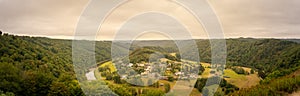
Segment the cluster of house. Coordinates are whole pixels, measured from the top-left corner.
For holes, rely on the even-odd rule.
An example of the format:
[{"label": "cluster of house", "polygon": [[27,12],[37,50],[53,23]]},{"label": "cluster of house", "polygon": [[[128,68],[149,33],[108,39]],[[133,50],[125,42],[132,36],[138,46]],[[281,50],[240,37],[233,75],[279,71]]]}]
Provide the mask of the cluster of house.
[{"label": "cluster of house", "polygon": [[[121,67],[125,67],[129,68],[134,67],[138,67],[143,69],[143,72],[140,74],[134,76],[138,76],[146,78],[159,78],[161,80],[168,80],[168,79],[170,76],[161,75],[160,72],[154,71],[155,70],[160,69],[160,71],[170,71],[172,70],[171,65],[172,64],[162,63],[163,62],[156,63],[156,65],[153,63],[137,63],[136,65],[132,63],[124,64],[126,63],[119,62],[121,66]],[[174,74],[172,75],[174,79],[195,79],[199,77],[198,74],[186,72],[174,72],[176,73],[172,73]],[[124,79],[128,78],[128,75],[121,75],[121,78]]]}]

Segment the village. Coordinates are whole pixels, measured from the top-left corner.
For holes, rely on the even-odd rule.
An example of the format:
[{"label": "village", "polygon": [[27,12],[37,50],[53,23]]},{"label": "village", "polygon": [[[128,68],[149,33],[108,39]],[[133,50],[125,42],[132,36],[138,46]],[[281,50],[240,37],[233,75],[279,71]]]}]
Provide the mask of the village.
[{"label": "village", "polygon": [[199,77],[204,70],[200,70],[204,68],[199,64],[198,64],[190,62],[184,62],[172,61],[164,58],[156,62],[143,62],[134,64],[132,63],[125,63],[121,61],[118,61],[114,63],[116,67],[121,78],[122,79],[128,79],[132,77],[151,78],[155,78],[161,80],[167,80],[171,81],[176,80],[187,80],[200,78]]}]

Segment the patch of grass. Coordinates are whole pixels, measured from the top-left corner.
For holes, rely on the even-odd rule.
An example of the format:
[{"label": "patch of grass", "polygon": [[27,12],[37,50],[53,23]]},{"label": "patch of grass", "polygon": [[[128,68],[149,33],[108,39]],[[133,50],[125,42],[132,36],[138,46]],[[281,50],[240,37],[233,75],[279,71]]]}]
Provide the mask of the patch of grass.
[{"label": "patch of grass", "polygon": [[110,70],[113,72],[117,71],[116,70],[116,69],[112,63],[111,61],[107,62],[106,62],[102,64],[95,70],[94,69],[94,74],[96,78],[96,79],[101,80],[105,79],[105,77],[101,77],[101,74],[98,70],[98,68],[102,67],[109,66]]},{"label": "patch of grass", "polygon": [[210,67],[211,65],[208,63],[201,63],[202,66],[206,68]]},{"label": "patch of grass", "polygon": [[227,76],[231,78],[232,79],[240,79],[245,80],[245,78],[246,80],[245,75],[240,75],[235,72],[231,69],[226,69],[225,71],[224,69],[224,74],[225,72],[224,76]]},{"label": "patch of grass", "polygon": [[176,53],[170,53],[170,55],[176,57]]},{"label": "patch of grass", "polygon": [[[195,88],[193,88],[192,92],[191,90],[190,96],[201,96],[201,92],[200,92]],[[165,83],[163,84],[169,83],[171,87],[172,90],[175,85],[177,81],[171,82],[164,80],[159,80],[160,83]],[[184,89],[189,89],[185,87],[188,87],[186,86],[180,86],[180,85],[177,87],[182,87]],[[175,96],[182,96],[180,94],[176,94]],[[176,91],[181,91],[182,90],[178,90]],[[192,82],[191,80],[190,83]],[[164,90],[163,88],[162,90]],[[183,89],[182,91],[184,91]],[[186,90],[185,92],[187,92]],[[179,93],[181,92],[177,92]],[[187,82],[186,81],[186,83],[187,83]]]},{"label": "patch of grass", "polygon": [[210,68],[205,68],[205,70],[202,74],[202,76],[201,74],[202,78],[208,78],[210,74]]},{"label": "patch of grass", "polygon": [[191,93],[190,96],[201,96],[202,94],[195,88],[194,88]]}]

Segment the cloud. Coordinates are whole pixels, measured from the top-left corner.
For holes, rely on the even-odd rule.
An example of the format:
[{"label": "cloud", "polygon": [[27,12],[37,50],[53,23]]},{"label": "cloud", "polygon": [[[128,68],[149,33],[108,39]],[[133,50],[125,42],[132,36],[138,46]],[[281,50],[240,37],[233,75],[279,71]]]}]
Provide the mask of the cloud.
[{"label": "cloud", "polygon": [[[300,10],[298,7],[300,4],[300,0],[226,0],[209,0],[210,3],[215,10],[221,22],[226,38],[237,37],[279,38],[300,38],[300,22],[299,18],[300,14]],[[79,18],[81,14],[88,2],[88,0],[0,0],[0,29],[4,31],[16,34],[39,35],[57,38],[69,38],[73,36]],[[131,0],[131,5],[122,6],[116,13],[111,15],[109,22],[100,31],[101,36],[98,38],[110,39],[113,37],[116,30],[115,26],[129,18],[125,16],[130,16],[144,10],[143,8],[157,9],[164,12],[168,12],[186,24],[190,28],[194,37],[201,38],[208,37],[201,26],[196,24],[195,20],[188,13],[184,13],[182,8],[170,3],[166,3],[170,0],[162,1],[144,0],[144,3],[140,0]],[[159,39],[162,37],[154,34],[152,39]],[[141,20],[140,24],[146,23]],[[173,28],[171,25],[165,27]],[[147,40],[152,37],[147,36]]]},{"label": "cloud", "polygon": [[[298,26],[300,24],[300,20],[298,20],[300,13],[298,6],[300,5],[300,0],[291,0],[287,1],[281,0],[226,0],[219,1],[215,0],[210,0],[211,4],[214,6],[215,10],[221,21],[223,25],[224,30],[227,37],[258,37],[258,38],[262,37],[266,37],[271,38],[269,37],[282,38],[298,38],[300,35],[299,33],[300,29]],[[261,30],[257,30],[258,27]]]},{"label": "cloud", "polygon": [[77,21],[83,9],[87,2],[87,0],[5,0],[0,3],[0,14],[1,12],[0,19],[1,23],[0,25],[0,29],[16,34],[41,35],[53,36],[58,35],[68,35],[68,36],[72,35]]}]

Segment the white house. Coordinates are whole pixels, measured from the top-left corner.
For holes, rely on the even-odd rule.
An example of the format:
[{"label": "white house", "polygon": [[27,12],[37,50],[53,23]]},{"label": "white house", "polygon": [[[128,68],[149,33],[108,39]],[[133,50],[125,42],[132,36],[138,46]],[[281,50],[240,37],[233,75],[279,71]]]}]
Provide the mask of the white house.
[{"label": "white house", "polygon": [[183,75],[185,73],[181,72],[177,72],[174,74],[178,76],[179,75]]},{"label": "white house", "polygon": [[133,65],[134,64],[130,63],[129,62],[128,67],[132,67]]}]

